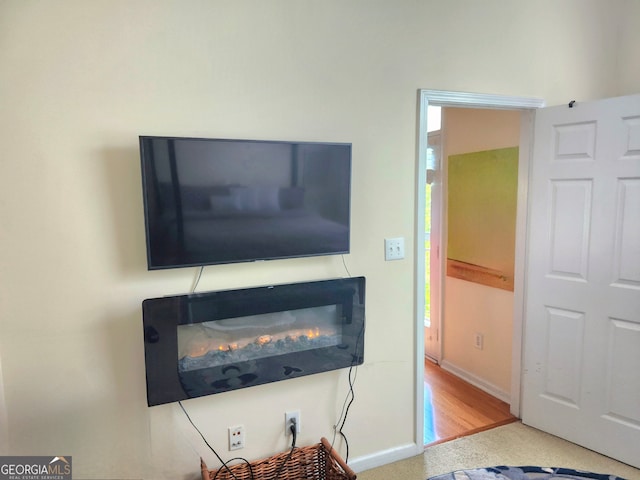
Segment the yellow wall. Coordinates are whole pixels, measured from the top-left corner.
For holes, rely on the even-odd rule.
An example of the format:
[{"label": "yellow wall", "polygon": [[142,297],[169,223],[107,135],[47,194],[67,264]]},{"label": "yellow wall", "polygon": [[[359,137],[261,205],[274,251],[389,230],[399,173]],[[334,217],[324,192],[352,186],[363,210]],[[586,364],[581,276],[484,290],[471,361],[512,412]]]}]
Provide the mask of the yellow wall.
[{"label": "yellow wall", "polygon": [[[140,303],[145,298],[187,292],[195,279],[195,269],[146,271],[137,135],[142,134],[353,142],[352,253],[344,258],[352,275],[367,276],[367,320],[365,364],[358,370],[355,401],[346,428],[353,460],[409,445],[414,441],[415,315],[413,252],[415,209],[416,91],[422,88],[543,97],[550,104],[630,93],[640,80],[638,72],[625,70],[622,83],[616,79],[618,39],[622,26],[627,32],[639,29],[624,13],[637,8],[624,0],[508,1],[269,0],[265,1],[169,0],[0,0],[0,351],[6,418],[0,427],[10,454],[73,455],[74,475],[85,478],[194,478],[200,454],[213,464],[212,456],[175,405],[146,408]],[[191,400],[184,404],[209,441],[226,457],[226,426],[244,424],[248,436],[243,455],[252,459],[286,448],[282,413],[293,408],[302,410],[301,445],[316,442],[321,435],[330,436],[348,387],[345,370]],[[208,290],[345,276],[339,256],[206,268],[199,289]],[[384,262],[383,238],[405,236],[407,260]],[[636,49],[623,46],[630,61]]]},{"label": "yellow wall", "polygon": [[518,166],[519,148],[516,141],[515,146],[503,148],[471,152],[448,156],[447,161],[448,194],[447,202],[448,208],[447,229],[448,233],[447,258],[464,262],[471,265],[497,270],[513,284],[515,246]]}]

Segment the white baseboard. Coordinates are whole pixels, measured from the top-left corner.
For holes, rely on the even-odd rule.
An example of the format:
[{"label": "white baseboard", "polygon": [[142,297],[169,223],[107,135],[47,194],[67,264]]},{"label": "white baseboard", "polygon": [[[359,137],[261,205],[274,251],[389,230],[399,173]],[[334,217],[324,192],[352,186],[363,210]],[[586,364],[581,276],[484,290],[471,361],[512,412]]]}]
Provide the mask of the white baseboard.
[{"label": "white baseboard", "polygon": [[491,395],[509,404],[510,404],[511,400],[510,392],[507,392],[477,376],[445,360],[443,360],[440,366],[444,369]]},{"label": "white baseboard", "polygon": [[357,473],[374,468],[422,454],[424,453],[424,446],[412,443],[371,454],[355,458],[349,461],[348,465]]}]

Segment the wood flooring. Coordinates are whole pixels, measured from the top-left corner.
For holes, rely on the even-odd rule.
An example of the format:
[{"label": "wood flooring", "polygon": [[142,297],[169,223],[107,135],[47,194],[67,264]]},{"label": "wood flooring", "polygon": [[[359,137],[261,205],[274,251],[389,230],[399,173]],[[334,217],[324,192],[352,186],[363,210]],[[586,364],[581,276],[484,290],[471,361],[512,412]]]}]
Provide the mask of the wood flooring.
[{"label": "wood flooring", "polygon": [[508,404],[492,396],[452,374],[430,361],[425,360],[425,445],[440,443],[516,421],[518,419],[510,414]]}]

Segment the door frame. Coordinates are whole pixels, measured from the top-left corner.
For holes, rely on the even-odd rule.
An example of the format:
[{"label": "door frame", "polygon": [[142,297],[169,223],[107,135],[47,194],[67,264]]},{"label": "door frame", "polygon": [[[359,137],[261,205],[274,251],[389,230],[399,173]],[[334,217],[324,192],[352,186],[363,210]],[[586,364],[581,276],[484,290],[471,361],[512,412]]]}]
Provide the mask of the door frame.
[{"label": "door frame", "polygon": [[[519,110],[521,114],[521,130],[520,135],[516,224],[516,244],[515,257],[511,392],[510,411],[515,417],[520,417],[522,349],[524,314],[524,289],[526,265],[526,241],[529,175],[533,133],[533,121],[536,109],[546,106],[544,100],[537,98],[438,90],[420,89],[418,93],[418,139],[416,169],[416,206],[415,257],[416,292],[415,309],[416,340],[415,415],[416,422],[415,435],[416,446],[423,444],[424,428],[424,299],[425,275],[424,232],[427,136],[427,109],[429,105],[445,107],[475,108]],[[432,318],[440,332],[440,359],[442,359],[442,339],[444,335],[442,324],[442,316],[444,308],[444,290],[446,250],[442,240],[446,238],[446,206],[444,191],[440,203],[441,226],[439,236],[440,249],[439,262],[440,266],[439,279],[440,285],[438,302],[440,307],[437,318]],[[447,173],[443,168],[444,160],[440,163],[441,173]],[[446,181],[446,175],[442,175],[442,181]]]}]

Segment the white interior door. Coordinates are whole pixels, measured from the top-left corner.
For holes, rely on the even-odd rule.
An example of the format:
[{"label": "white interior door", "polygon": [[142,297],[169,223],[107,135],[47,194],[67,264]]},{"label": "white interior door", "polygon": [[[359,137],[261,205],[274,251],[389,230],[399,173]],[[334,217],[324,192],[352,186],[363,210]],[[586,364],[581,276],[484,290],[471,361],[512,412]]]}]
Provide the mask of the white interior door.
[{"label": "white interior door", "polygon": [[541,109],[536,112],[532,166],[531,170],[524,350],[522,422],[640,468],[640,94],[587,103]]}]

